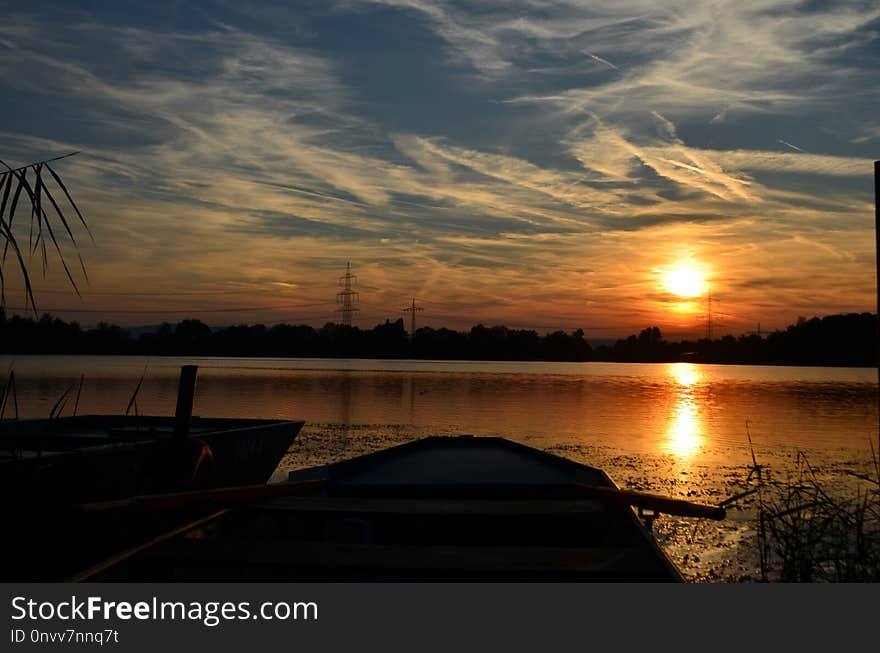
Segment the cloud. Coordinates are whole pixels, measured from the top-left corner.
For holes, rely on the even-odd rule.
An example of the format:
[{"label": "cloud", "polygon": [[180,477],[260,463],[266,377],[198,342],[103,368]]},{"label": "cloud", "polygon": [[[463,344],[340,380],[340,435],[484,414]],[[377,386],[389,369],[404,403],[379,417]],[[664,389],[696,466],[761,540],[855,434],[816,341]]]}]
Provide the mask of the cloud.
[{"label": "cloud", "polygon": [[586,51],[585,54],[587,54],[590,58],[615,70],[619,70],[619,67],[615,65],[609,61],[593,53]]},{"label": "cloud", "polygon": [[[809,305],[811,293],[827,311],[869,305],[874,293],[864,281],[873,266],[866,144],[876,137],[874,76],[867,50],[874,45],[877,5],[849,2],[810,9],[782,1],[715,5],[696,1],[589,3],[562,0],[493,2],[405,0],[344,1],[331,6],[228,14],[182,27],[169,18],[125,25],[99,12],[75,14],[59,32],[38,8],[25,8],[0,27],[0,91],[7,97],[0,143],[7,158],[25,161],[44,152],[79,149],[85,153],[63,167],[97,234],[97,249],[85,252],[95,291],[123,282],[135,293],[168,287],[169,276],[193,290],[244,289],[268,307],[280,291],[299,304],[333,302],[339,268],[352,259],[373,290],[363,292],[365,307],[393,318],[407,295],[428,293],[459,326],[478,320],[524,324],[535,317],[567,327],[616,321],[662,322],[651,271],[681,256],[698,256],[716,266],[718,291],[736,298],[728,311],[769,321]],[[427,72],[387,80],[382,44],[403,48],[418,29],[432,31],[438,42],[420,38],[421,57],[438,65]],[[304,320],[332,320],[332,306],[297,309]],[[97,293],[83,300],[90,309],[110,305]],[[281,314],[267,309],[243,318],[271,320]],[[792,270],[806,270],[798,287],[792,287]],[[52,272],[43,287],[65,287]],[[830,128],[842,121],[849,125],[843,138]],[[215,296],[212,307],[234,306]]]},{"label": "cloud", "polygon": [[652,111],[651,115],[655,120],[657,124],[659,135],[667,140],[678,144],[682,144],[682,142],[678,137],[675,125],[669,120],[656,111]]},{"label": "cloud", "polygon": [[778,142],[783,145],[797,152],[805,152],[804,150],[788,142],[778,138]]},{"label": "cloud", "polygon": [[862,135],[851,139],[850,142],[860,144],[869,142],[873,140],[880,139],[880,126],[874,126],[872,127],[868,127]]}]

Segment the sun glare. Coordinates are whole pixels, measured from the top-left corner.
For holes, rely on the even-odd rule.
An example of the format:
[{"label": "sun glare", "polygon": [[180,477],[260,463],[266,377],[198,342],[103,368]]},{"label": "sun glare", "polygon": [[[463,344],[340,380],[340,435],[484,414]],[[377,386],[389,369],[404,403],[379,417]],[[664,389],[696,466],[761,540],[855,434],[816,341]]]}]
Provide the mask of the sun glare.
[{"label": "sun glare", "polygon": [[666,452],[683,459],[690,458],[699,452],[704,442],[702,419],[697,404],[691,399],[687,397],[680,397],[673,409],[667,431],[667,436],[664,448]]},{"label": "sun glare", "polygon": [[663,285],[668,292],[683,298],[690,298],[699,296],[705,293],[707,286],[704,274],[698,269],[686,263],[665,272],[663,276]]},{"label": "sun glare", "polygon": [[704,427],[701,413],[702,401],[698,390],[703,380],[702,374],[697,366],[687,363],[676,363],[668,365],[668,371],[678,387],[676,400],[669,417],[665,440],[662,447],[664,451],[683,459],[691,458],[700,451],[704,443]]},{"label": "sun glare", "polygon": [[698,383],[703,378],[696,365],[689,363],[670,363],[668,368],[673,379],[681,386],[688,388]]}]

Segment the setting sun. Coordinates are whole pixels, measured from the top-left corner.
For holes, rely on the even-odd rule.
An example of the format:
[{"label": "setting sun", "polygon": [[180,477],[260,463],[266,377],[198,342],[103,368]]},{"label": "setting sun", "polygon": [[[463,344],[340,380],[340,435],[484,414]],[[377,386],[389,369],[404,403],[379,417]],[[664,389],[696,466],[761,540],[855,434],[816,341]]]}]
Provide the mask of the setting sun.
[{"label": "setting sun", "polygon": [[665,272],[663,276],[663,284],[665,289],[669,292],[680,297],[689,298],[700,296],[706,291],[707,286],[704,273],[687,263],[685,263]]}]

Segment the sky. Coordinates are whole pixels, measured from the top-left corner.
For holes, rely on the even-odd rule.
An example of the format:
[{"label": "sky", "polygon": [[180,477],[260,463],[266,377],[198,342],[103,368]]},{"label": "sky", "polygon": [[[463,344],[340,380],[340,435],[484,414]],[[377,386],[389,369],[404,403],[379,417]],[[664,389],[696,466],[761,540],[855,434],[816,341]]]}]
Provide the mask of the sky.
[{"label": "sky", "polygon": [[[415,296],[420,324],[464,329],[478,323],[547,330],[584,328],[588,338],[621,337],[655,324],[668,336],[702,336],[710,299],[715,335],[782,328],[803,316],[876,310],[873,163],[880,154],[880,4],[871,2],[579,0],[413,0],[117,2],[2,2],[0,39],[0,157],[12,166],[79,150],[55,166],[88,220],[95,242],[79,239],[89,281],[77,277],[82,296],[74,294],[55,260],[34,285],[38,308],[68,320],[138,325],[197,318],[216,326],[242,322],[323,324],[336,319],[338,280],[350,260],[361,302],[353,323],[364,328],[399,318]],[[25,307],[20,284],[13,278],[7,287],[9,309]]]}]

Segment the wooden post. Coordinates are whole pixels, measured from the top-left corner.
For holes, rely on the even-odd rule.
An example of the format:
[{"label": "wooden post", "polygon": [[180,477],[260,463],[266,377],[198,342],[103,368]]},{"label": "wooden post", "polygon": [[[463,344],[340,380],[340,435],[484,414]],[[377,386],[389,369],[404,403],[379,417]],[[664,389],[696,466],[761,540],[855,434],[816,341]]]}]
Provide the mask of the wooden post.
[{"label": "wooden post", "polygon": [[193,365],[181,366],[181,370],[174,423],[174,435],[178,438],[184,438],[188,436],[192,414],[193,402],[195,390],[196,379],[198,367]]},{"label": "wooden post", "polygon": [[[877,327],[878,345],[876,353],[878,357],[878,403],[880,403],[880,161],[875,161],[874,166],[875,215],[875,248],[876,270],[877,298]],[[878,444],[877,455],[880,456],[880,433],[878,433]]]}]

